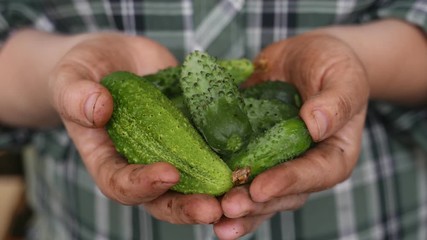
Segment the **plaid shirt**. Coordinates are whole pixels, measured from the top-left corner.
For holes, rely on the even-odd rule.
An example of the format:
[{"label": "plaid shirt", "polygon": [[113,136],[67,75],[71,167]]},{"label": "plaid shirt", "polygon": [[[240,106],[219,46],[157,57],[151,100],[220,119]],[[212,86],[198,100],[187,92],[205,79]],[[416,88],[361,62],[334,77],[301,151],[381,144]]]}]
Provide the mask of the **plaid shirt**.
[{"label": "plaid shirt", "polygon": [[[67,33],[92,32],[113,29],[147,36],[165,45],[181,60],[186,53],[195,49],[203,49],[221,58],[247,57],[252,58],[264,47],[279,39],[283,39],[308,30],[327,25],[360,23],[388,17],[404,19],[427,30],[427,2],[423,0],[306,0],[302,1],[258,0],[212,0],[208,1],[172,0],[54,0],[0,0],[0,36],[3,40],[15,29],[25,26],[30,26],[42,30]],[[313,194],[300,210],[277,213],[271,220],[263,223],[255,233],[248,235],[245,239],[273,240],[278,239],[408,239],[427,240],[427,109],[406,109],[383,102],[370,102],[363,138],[360,159],[350,178],[332,189]],[[139,206],[122,206],[106,198],[95,185],[84,167],[76,150],[62,127],[43,131],[32,131],[24,129],[0,129],[0,148],[11,147],[26,143],[25,160],[29,199],[37,217],[29,236],[38,239],[119,239],[167,240],[216,239],[210,225],[173,225],[154,219]]]}]

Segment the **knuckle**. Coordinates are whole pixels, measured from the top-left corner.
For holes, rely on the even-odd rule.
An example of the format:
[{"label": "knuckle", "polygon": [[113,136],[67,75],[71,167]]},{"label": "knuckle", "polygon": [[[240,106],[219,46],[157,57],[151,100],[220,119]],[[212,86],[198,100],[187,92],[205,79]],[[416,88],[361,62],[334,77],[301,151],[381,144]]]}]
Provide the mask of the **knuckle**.
[{"label": "knuckle", "polygon": [[185,211],[183,208],[182,204],[178,203],[176,199],[175,198],[171,198],[167,201],[166,210],[163,216],[164,218],[168,219],[167,221],[172,224],[181,224],[189,222],[185,220],[182,216],[181,211]]},{"label": "knuckle", "polygon": [[171,216],[170,221],[170,223],[175,224],[191,224],[196,222],[194,218],[194,214],[191,210],[191,201],[180,201],[176,199],[170,199],[167,204],[167,213]]},{"label": "knuckle", "polygon": [[113,175],[109,180],[107,185],[110,190],[109,192],[110,192],[114,200],[115,200],[122,204],[130,204],[127,199],[127,192],[121,184],[120,184],[118,179]]},{"label": "knuckle", "polygon": [[158,201],[154,201],[148,202],[143,204],[145,209],[149,212],[152,216],[161,221],[164,221],[173,224],[179,224],[181,223],[178,219],[174,213],[175,203],[175,199],[173,198],[168,198]]},{"label": "knuckle", "polygon": [[192,215],[190,210],[190,206],[194,205],[194,202],[193,204],[189,203],[191,201],[180,201],[177,205],[177,211],[183,218],[183,220],[187,220],[192,218]]},{"label": "knuckle", "polygon": [[142,181],[140,175],[139,176],[139,171],[145,167],[145,165],[141,165],[133,168],[128,175],[128,180],[131,186],[137,185],[141,184]]},{"label": "knuckle", "polygon": [[[220,219],[222,215],[222,211],[219,209],[219,205],[214,204],[212,197],[205,195],[200,195],[195,197],[192,201],[185,200],[183,206],[183,213],[186,223],[195,224],[208,224],[216,222]],[[207,209],[204,211],[200,211],[200,209]],[[216,201],[218,200],[213,200]]]},{"label": "knuckle", "polygon": [[[286,178],[286,183],[284,187],[286,188],[293,189],[298,187],[299,179],[300,179],[299,175],[297,171],[287,171]],[[285,163],[283,164],[284,166],[291,165],[290,161],[289,163]]]},{"label": "knuckle", "polygon": [[325,163],[327,171],[331,172],[326,179],[324,186],[325,190],[333,187],[337,184],[349,178],[352,172],[352,168],[351,159],[346,155],[345,151],[342,147],[332,144],[328,144],[328,150],[329,160],[327,164]]},{"label": "knuckle", "polygon": [[126,205],[132,205],[139,204],[139,198],[134,193],[130,187],[133,184],[123,184],[124,182],[120,179],[122,175],[121,174],[122,171],[118,171],[114,173],[109,178],[107,184],[108,191],[110,194],[112,199],[113,199],[121,204]]},{"label": "knuckle", "polygon": [[353,102],[351,98],[347,95],[340,95],[339,97],[338,95],[337,106],[337,110],[335,111],[334,116],[338,117],[341,121],[350,119],[352,114],[352,106]]}]

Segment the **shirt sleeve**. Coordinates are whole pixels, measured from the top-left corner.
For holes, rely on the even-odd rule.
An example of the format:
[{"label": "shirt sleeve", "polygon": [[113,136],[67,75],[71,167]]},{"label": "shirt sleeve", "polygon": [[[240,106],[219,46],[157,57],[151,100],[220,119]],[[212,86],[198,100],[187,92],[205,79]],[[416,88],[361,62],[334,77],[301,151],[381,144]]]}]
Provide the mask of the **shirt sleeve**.
[{"label": "shirt sleeve", "polygon": [[41,1],[15,0],[13,1],[1,1],[7,3],[0,3],[0,47],[14,31],[24,28],[33,28],[46,31],[53,31],[54,26],[47,16],[44,11],[44,7]]},{"label": "shirt sleeve", "polygon": [[384,126],[387,130],[390,135],[407,143],[408,144],[415,144],[419,146],[423,149],[427,151],[427,107],[414,108],[404,107],[385,102],[373,101],[370,104],[370,109],[369,113],[374,114],[380,117]]},{"label": "shirt sleeve", "polygon": [[384,2],[379,8],[377,13],[380,18],[397,18],[408,22],[420,27],[422,29],[427,32],[427,1],[423,0],[389,0]]},{"label": "shirt sleeve", "polygon": [[[33,1],[16,0],[12,1],[1,1],[0,6],[0,50],[4,43],[13,32],[22,28],[33,28],[48,31],[52,30],[50,22],[41,9],[41,1]],[[0,121],[0,149],[11,149],[18,148],[25,144],[29,141],[32,131],[28,129],[18,128],[3,127]]]}]

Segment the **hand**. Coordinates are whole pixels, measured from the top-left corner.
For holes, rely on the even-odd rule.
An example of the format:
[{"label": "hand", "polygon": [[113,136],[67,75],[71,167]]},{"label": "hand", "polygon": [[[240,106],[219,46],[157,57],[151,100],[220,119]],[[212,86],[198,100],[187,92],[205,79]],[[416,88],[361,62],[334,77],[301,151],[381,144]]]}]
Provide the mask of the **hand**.
[{"label": "hand", "polygon": [[[117,153],[104,127],[111,116],[113,107],[112,97],[106,89],[98,81],[105,75],[117,70],[130,71],[140,75],[151,73],[163,68],[177,64],[176,60],[168,50],[159,44],[146,38],[129,36],[116,33],[102,33],[100,34],[89,34],[69,51],[57,65],[50,77],[49,82],[52,104],[59,113],[68,132],[79,152],[85,165],[99,188],[106,196],[122,204],[133,205],[143,204],[149,212],[159,219],[173,223],[210,223],[218,220],[222,214],[219,202],[216,198],[205,195],[184,195],[167,191],[179,181],[179,172],[172,165],[165,163],[159,163],[148,165],[130,165]],[[207,211],[200,211],[201,207]]]},{"label": "hand", "polygon": [[263,50],[255,60],[257,71],[254,75],[246,84],[248,86],[264,80],[279,80],[288,81],[294,84],[300,92],[304,101],[300,114],[306,124],[313,139],[317,143],[315,147],[296,159],[284,163],[270,169],[256,177],[250,185],[234,188],[224,196],[221,202],[225,217],[214,226],[216,234],[222,239],[235,239],[255,230],[260,223],[269,218],[276,212],[297,209],[304,204],[310,193],[324,190],[330,188],[349,177],[358,157],[369,92],[369,88],[364,67],[350,47],[340,40],[325,34],[312,33],[302,35],[275,43]]}]

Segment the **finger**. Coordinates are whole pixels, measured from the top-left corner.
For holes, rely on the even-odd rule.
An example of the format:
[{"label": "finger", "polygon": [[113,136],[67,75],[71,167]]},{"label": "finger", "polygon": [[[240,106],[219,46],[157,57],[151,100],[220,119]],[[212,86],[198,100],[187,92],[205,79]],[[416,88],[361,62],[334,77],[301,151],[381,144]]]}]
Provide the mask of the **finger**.
[{"label": "finger", "polygon": [[[111,72],[121,70],[131,70],[136,68],[134,63],[123,56],[123,52],[126,52],[126,48],[121,52],[114,49],[114,45],[111,38],[94,36],[96,37],[89,37],[74,47],[63,59],[56,67],[50,76],[49,85],[51,95],[49,96],[53,106],[64,120],[74,122],[86,127],[103,127],[111,116],[113,107],[113,100],[107,89],[98,84],[102,77]],[[107,44],[111,48],[105,48]],[[116,41],[120,42],[121,38]]]},{"label": "finger", "polygon": [[51,95],[50,97],[52,104],[59,113],[63,119],[75,122],[86,127],[103,127],[110,117],[113,109],[112,98],[107,89],[99,84],[103,76],[115,71],[129,71],[139,75],[151,73],[163,68],[176,65],[176,60],[170,52],[163,46],[147,38],[129,36],[118,34],[103,34],[101,33],[78,44],[67,54],[54,70],[49,80],[49,84]]},{"label": "finger", "polygon": [[221,219],[218,223],[214,224],[214,231],[218,238],[222,240],[231,240],[238,239],[243,236],[250,233],[255,231],[264,221],[272,217],[274,214],[267,214],[265,215],[251,216],[233,219],[230,219],[225,217]]},{"label": "finger", "polygon": [[218,221],[222,215],[222,211],[218,200],[213,196],[202,194],[196,194],[186,195],[174,192],[170,192],[165,194],[154,200],[143,205],[155,218],[175,224],[211,224]]},{"label": "finger", "polygon": [[250,193],[253,200],[257,202],[266,202],[273,198],[286,196],[294,194],[307,193],[319,191],[330,188],[348,177],[357,161],[360,149],[360,144],[364,119],[364,114],[359,114],[335,135],[321,142],[298,158],[279,165],[266,171],[255,178],[250,187]]},{"label": "finger", "polygon": [[[71,121],[86,127],[103,127],[108,121],[111,116],[113,109],[113,100],[111,95],[108,90],[95,81],[80,79],[76,80],[69,78],[57,81],[53,91],[52,102],[53,105],[64,121]],[[64,74],[58,77],[65,78]]]},{"label": "finger", "polygon": [[224,215],[229,218],[237,218],[245,216],[252,212],[256,211],[258,205],[252,201],[249,193],[248,186],[238,186],[233,188],[222,197],[221,202],[221,206],[224,212]]},{"label": "finger", "polygon": [[[284,74],[289,81],[293,82],[300,92],[304,103],[300,111],[300,115],[305,122],[314,141],[319,141],[324,140],[343,127],[354,116],[362,111],[367,104],[369,93],[369,88],[366,71],[355,53],[346,45],[342,41],[332,37],[315,34],[308,34],[301,38],[294,38],[287,47],[287,58],[284,58],[283,69]],[[304,41],[305,45],[300,44],[300,40]]]},{"label": "finger", "polygon": [[282,68],[284,56],[283,55],[283,50],[285,41],[280,41],[272,44],[263,49],[261,53],[256,56],[253,62],[254,66],[254,71],[252,75],[242,85],[242,87],[248,87],[255,84],[268,80],[280,80],[285,81],[285,80]]},{"label": "finger", "polygon": [[102,86],[99,82],[103,76],[114,71],[130,71],[140,75],[152,72],[174,63],[174,59],[167,49],[146,38],[135,37],[118,34],[96,34],[77,45],[67,53],[52,73],[49,82],[51,103],[60,114],[69,133],[91,175],[103,193],[115,200],[124,204],[139,204],[158,197],[179,181],[179,173],[174,167],[168,164],[153,164],[148,166],[136,165],[129,165],[117,153],[111,140],[103,127],[111,116],[113,108],[112,98],[107,89]]},{"label": "finger", "polygon": [[225,216],[229,218],[238,218],[250,215],[260,215],[271,214],[280,211],[291,210],[295,210],[301,207],[305,202],[309,194],[299,194],[276,198],[272,199],[267,202],[254,202],[251,198],[248,186],[240,186],[234,188],[224,195],[221,201],[221,205]]},{"label": "finger", "polygon": [[332,37],[315,34],[305,34],[300,36],[276,42],[263,50],[255,59],[256,71],[245,86],[264,80],[276,80],[289,81],[297,87],[304,101],[300,114],[306,123],[314,141],[320,141],[328,137],[339,129],[366,105],[369,94],[369,89],[366,72],[356,54],[346,45],[342,41]]},{"label": "finger", "polygon": [[166,163],[158,163],[147,165],[129,164],[117,154],[113,144],[105,130],[101,128],[85,128],[73,122],[67,122],[66,126],[69,133],[79,151],[80,155],[85,157],[84,164],[100,189],[105,195],[120,203],[128,205],[135,205],[150,201],[168,190],[179,181],[179,171],[171,165]]},{"label": "finger", "polygon": [[[118,159],[116,163],[113,161],[104,161],[102,165],[98,166],[104,170],[98,170],[99,179],[105,179],[105,182],[101,182],[97,185],[102,189],[104,194],[120,203],[128,205],[136,205],[145,203],[153,200],[163,194],[179,181],[179,174],[175,168],[166,163],[156,163],[147,165],[135,164],[130,165],[126,163],[120,167],[122,159]],[[114,164],[116,166],[110,166]]]},{"label": "finger", "polygon": [[358,71],[350,71],[342,70],[322,76],[323,82],[319,90],[309,97],[303,95],[304,103],[300,111],[300,115],[306,124],[314,141],[320,141],[327,138],[340,129],[354,116],[362,111],[367,103],[369,91],[363,72]]}]

